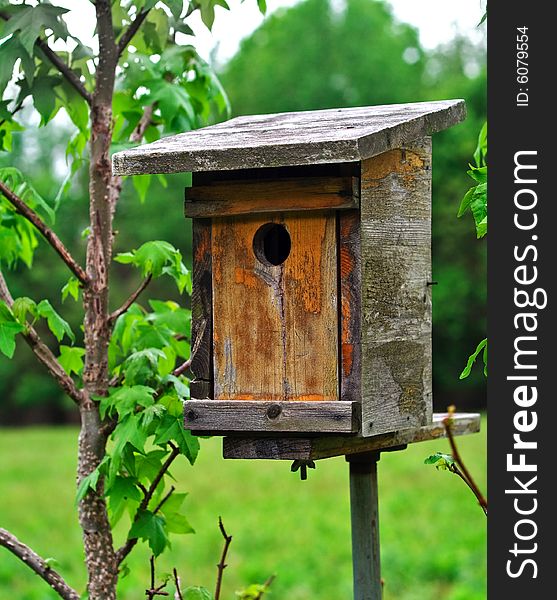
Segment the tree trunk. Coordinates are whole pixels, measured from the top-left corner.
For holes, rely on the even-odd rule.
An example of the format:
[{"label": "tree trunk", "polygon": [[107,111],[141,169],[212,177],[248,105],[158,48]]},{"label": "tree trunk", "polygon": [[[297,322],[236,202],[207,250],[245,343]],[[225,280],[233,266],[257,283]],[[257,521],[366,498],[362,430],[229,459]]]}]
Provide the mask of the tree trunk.
[{"label": "tree trunk", "polygon": [[[83,379],[87,399],[81,404],[81,429],[79,441],[78,472],[78,483],[98,466],[104,457],[107,439],[102,427],[98,406],[94,398],[106,395],[108,390],[108,346],[110,337],[108,301],[108,273],[112,252],[113,184],[109,154],[112,134],[112,100],[116,66],[118,58],[112,26],[110,0],[96,0],[97,29],[99,40],[99,58],[95,90],[92,97],[89,183],[90,209],[90,230],[87,248],[86,271],[90,282],[83,294],[85,314],[84,327],[86,352]],[[90,600],[115,600],[118,569],[103,491],[103,480],[101,476],[96,490],[88,493],[79,505],[79,520],[83,532],[86,564],[88,572],[88,591]]]}]

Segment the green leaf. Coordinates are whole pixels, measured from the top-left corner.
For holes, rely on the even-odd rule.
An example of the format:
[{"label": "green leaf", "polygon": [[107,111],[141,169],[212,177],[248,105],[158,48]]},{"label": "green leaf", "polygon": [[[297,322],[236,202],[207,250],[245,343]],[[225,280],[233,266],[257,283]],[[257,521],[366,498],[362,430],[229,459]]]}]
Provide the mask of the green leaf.
[{"label": "green leaf", "polygon": [[262,14],[266,14],[267,8],[267,4],[266,0],[257,0],[258,7],[260,11]]},{"label": "green leaf", "polygon": [[15,65],[16,62],[21,55],[22,46],[16,36],[3,41],[0,45],[0,99],[4,92],[8,83],[11,81]]},{"label": "green leaf", "polygon": [[68,281],[63,287],[61,291],[62,303],[66,300],[69,295],[76,301],[78,300],[79,296],[80,284],[76,277],[71,277]]},{"label": "green leaf", "polygon": [[431,455],[424,460],[424,464],[430,465],[434,465],[438,470],[451,470],[451,468],[455,463],[454,459],[451,455],[439,452]]},{"label": "green leaf", "polygon": [[150,511],[146,510],[138,510],[135,520],[128,534],[128,539],[138,538],[148,542],[150,548],[155,556],[160,555],[168,544],[168,538],[163,517],[154,514]]},{"label": "green leaf", "polygon": [[60,77],[50,76],[36,77],[31,88],[34,106],[37,111],[41,116],[41,125],[44,125],[52,119],[61,107],[61,103],[57,102],[58,98],[55,89],[61,82]]},{"label": "green leaf", "polygon": [[61,365],[68,375],[72,375],[72,372],[78,375],[81,373],[84,365],[83,357],[86,351],[82,348],[76,347],[69,347],[61,344],[60,349],[60,355],[58,359]]},{"label": "green leaf", "polygon": [[484,375],[488,376],[487,375],[487,353],[488,341],[486,337],[479,343],[474,352],[468,359],[466,366],[460,375],[459,379],[464,379],[470,375],[472,368],[477,358],[483,349]]},{"label": "green leaf", "polygon": [[97,468],[88,475],[82,479],[78,487],[76,498],[76,503],[80,503],[90,490],[96,491],[97,484],[101,473],[101,469]]},{"label": "green leaf", "polygon": [[35,42],[45,29],[51,29],[55,38],[67,39],[68,33],[66,27],[60,16],[70,11],[50,4],[42,3],[35,6],[26,6],[17,12],[6,24],[2,33],[4,37],[10,33],[19,32],[19,39],[24,48],[29,56],[33,56],[33,50]]},{"label": "green leaf", "polygon": [[165,241],[151,241],[144,244],[137,249],[131,252],[119,254],[115,257],[115,261],[125,264],[132,264],[141,269],[143,276],[147,276],[151,274],[154,277],[158,277],[162,274],[164,266],[168,264],[171,266],[179,255],[181,261],[181,254],[169,243]]},{"label": "green leaf", "polygon": [[140,503],[142,495],[137,485],[137,480],[132,477],[125,477],[117,475],[106,493],[109,499],[109,506],[111,514],[111,523],[114,525],[122,515],[124,510],[128,504]]},{"label": "green leaf", "polygon": [[108,412],[114,409],[121,418],[133,412],[137,406],[147,407],[155,403],[153,397],[155,389],[141,385],[135,385],[133,386],[121,386],[115,390],[111,390],[108,396],[100,400],[100,407],[101,417],[104,418]]},{"label": "green leaf", "polygon": [[4,321],[0,315],[0,351],[9,358],[12,359],[15,349],[15,336],[25,330],[24,326],[14,321],[5,320]]},{"label": "green leaf", "polygon": [[487,141],[487,128],[488,130],[487,122],[485,122],[479,133],[477,147],[474,153],[474,157],[477,167],[481,167],[486,165],[488,144]]},{"label": "green leaf", "polygon": [[193,436],[189,430],[184,430],[182,417],[176,418],[169,414],[165,414],[158,427],[155,433],[155,443],[159,445],[163,445],[170,441],[175,442],[178,446],[183,454],[188,458],[189,462],[193,465],[197,457],[199,450],[199,442],[197,437]]},{"label": "green leaf", "polygon": [[129,414],[122,419],[118,424],[112,435],[115,444],[113,450],[113,457],[119,457],[127,443],[130,444],[139,451],[142,452],[147,438],[147,433],[142,426],[140,415],[136,414]]},{"label": "green leaf", "polygon": [[197,586],[190,586],[184,590],[183,595],[184,600],[213,600],[213,595],[206,588]]},{"label": "green leaf", "polygon": [[12,311],[15,318],[20,324],[25,325],[26,321],[27,313],[31,314],[31,316],[36,317],[37,315],[37,307],[35,302],[31,299],[27,297],[19,297],[14,300],[12,307]]},{"label": "green leaf", "polygon": [[65,334],[72,342],[75,342],[75,336],[68,323],[57,313],[48,300],[42,300],[37,306],[37,314],[42,317],[47,319],[47,323],[49,328],[59,342],[62,340]]},{"label": "green leaf", "polygon": [[173,493],[165,502],[162,506],[161,511],[165,518],[166,524],[166,528],[169,533],[186,534],[195,533],[195,532],[184,515],[180,511],[187,494]]},{"label": "green leaf", "polygon": [[483,167],[477,167],[479,168],[473,167],[467,171],[467,174],[479,183],[487,183],[487,167],[485,166]]},{"label": "green leaf", "polygon": [[132,178],[133,185],[137,192],[141,203],[144,203],[152,180],[152,175],[143,175],[141,176],[136,176]]}]

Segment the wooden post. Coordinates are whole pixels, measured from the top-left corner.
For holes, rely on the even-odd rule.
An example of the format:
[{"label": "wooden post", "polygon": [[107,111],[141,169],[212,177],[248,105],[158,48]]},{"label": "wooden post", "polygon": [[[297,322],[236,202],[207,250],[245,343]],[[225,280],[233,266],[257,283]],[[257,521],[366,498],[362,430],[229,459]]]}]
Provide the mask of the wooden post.
[{"label": "wooden post", "polygon": [[382,600],[382,591],[380,569],[380,556],[378,502],[377,465],[380,455],[378,451],[346,457],[350,467],[350,495],[351,517],[354,600]]}]

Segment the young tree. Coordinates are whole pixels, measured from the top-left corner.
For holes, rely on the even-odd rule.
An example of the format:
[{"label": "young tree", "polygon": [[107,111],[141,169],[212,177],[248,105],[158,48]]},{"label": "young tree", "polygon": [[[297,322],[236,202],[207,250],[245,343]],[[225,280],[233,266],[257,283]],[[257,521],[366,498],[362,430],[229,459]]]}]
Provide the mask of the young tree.
[{"label": "young tree", "polygon": [[[20,261],[30,266],[38,240],[46,240],[72,273],[62,292],[62,299],[83,297],[83,346],[79,345],[71,328],[47,299],[13,298],[0,270],[0,352],[12,358],[17,337],[23,338],[38,359],[80,411],[81,423],[78,447],[77,499],[88,577],[87,593],[90,600],[115,599],[118,576],[124,561],[139,539],[146,540],[156,556],[168,545],[168,534],[192,532],[180,509],[184,496],[165,484],[171,465],[181,453],[193,464],[198,451],[198,441],[182,428],[182,403],[189,396],[186,375],[190,364],[189,312],[174,303],[151,301],[149,310],[136,303],[152,279],[164,275],[174,278],[179,290],[190,292],[192,282],[179,251],[165,241],[152,241],[114,258],[139,269],[143,281],[119,309],[109,309],[109,275],[114,237],[113,222],[123,181],[111,173],[110,149],[157,139],[162,133],[188,130],[203,125],[215,111],[227,112],[227,99],[216,77],[191,46],[176,43],[177,33],[192,34],[185,20],[197,10],[208,27],[212,26],[216,4],[227,8],[225,0],[94,0],[97,53],[69,32],[65,20],[68,10],[44,0],[0,1],[0,150],[9,151],[12,133],[25,127],[17,120],[23,107],[32,105],[40,117],[40,126],[46,125],[62,109],[76,127],[67,148],[70,164],[68,177],[55,203],[41,198],[25,175],[13,168],[0,169],[0,268],[12,267]],[[85,267],[81,265],[51,227],[56,209],[79,169],[89,169],[89,224]],[[45,580],[62,598],[80,597],[50,565],[8,531],[0,529],[0,544],[16,555]],[[127,509],[133,523],[123,547],[115,548],[111,528]],[[144,197],[150,178],[139,178],[133,183]],[[46,325],[56,340],[45,342],[39,330]],[[84,2],[71,9],[80,11]]]}]

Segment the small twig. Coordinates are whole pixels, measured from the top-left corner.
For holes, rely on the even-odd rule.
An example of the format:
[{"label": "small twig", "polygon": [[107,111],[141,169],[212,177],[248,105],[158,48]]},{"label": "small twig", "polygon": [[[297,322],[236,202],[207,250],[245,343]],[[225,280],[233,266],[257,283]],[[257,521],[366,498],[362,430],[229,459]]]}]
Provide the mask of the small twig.
[{"label": "small twig", "polygon": [[153,514],[155,514],[161,509],[164,504],[170,497],[174,492],[176,487],[172,486],[168,492],[161,500],[157,505],[153,511]]},{"label": "small twig", "polygon": [[152,276],[150,273],[143,281],[140,285],[120,307],[109,315],[108,320],[109,326],[112,326],[118,318],[120,316],[125,313],[138,298],[140,295],[146,288],[152,280]]},{"label": "small twig", "polygon": [[[146,510],[158,485],[170,467],[172,463],[180,453],[180,449],[170,441],[169,446],[173,449],[164,463],[144,495],[144,497],[138,509],[137,516],[141,510]],[[117,564],[120,564],[128,555],[137,543],[138,539],[136,538],[130,538],[125,543],[116,553]],[[155,511],[155,512],[163,505],[160,502]],[[166,501],[166,496],[162,501]]]},{"label": "small twig", "polygon": [[183,596],[181,592],[181,583],[179,575],[178,577],[177,569],[173,567],[173,574],[175,585],[175,599],[173,600],[183,600]]},{"label": "small twig", "polygon": [[[13,111],[10,111],[12,116],[13,116],[23,108],[23,100],[21,100],[14,109]],[[0,121],[0,126],[4,125],[4,123],[8,120],[5,118]]]},{"label": "small twig", "polygon": [[199,348],[202,340],[206,325],[206,321],[204,321],[198,333],[190,354],[190,358],[183,363],[172,372],[172,376],[173,375],[177,377],[181,375],[185,372],[190,368],[192,363]]},{"label": "small twig", "polygon": [[167,581],[155,588],[155,558],[153,554],[150,559],[150,563],[151,583],[150,588],[145,590],[145,596],[151,600],[157,596],[169,596],[169,592],[162,591],[167,584]]},{"label": "small twig", "polygon": [[121,56],[125,49],[137,32],[148,15],[151,9],[147,9],[139,12],[134,20],[122,34],[120,38],[117,43],[117,50],[118,56]]},{"label": "small twig", "polygon": [[273,574],[267,579],[263,585],[263,589],[259,592],[258,593],[254,600],[261,600],[261,599],[271,586],[274,581],[276,577],[277,576]]},{"label": "small twig", "polygon": [[[60,387],[78,406],[84,401],[86,397],[83,391],[78,389],[73,380],[65,371],[60,363],[48,346],[43,342],[37,332],[31,325],[27,324],[26,329],[21,334],[39,361],[43,364]],[[11,308],[14,302],[1,270],[0,273],[0,300],[4,301],[7,306]]]},{"label": "small twig", "polygon": [[458,468],[452,471],[456,474],[464,481],[474,494],[486,516],[488,506],[487,502],[463,461],[457,448],[453,433],[452,432],[452,410],[449,410],[449,415],[443,419],[443,423],[451,448],[453,458]]},{"label": "small twig", "polygon": [[59,596],[65,600],[79,600],[80,595],[67,584],[60,574],[51,568],[46,561],[29,547],[17,539],[13,534],[0,527],[0,544],[17,557],[45,581]]},{"label": "small twig", "polygon": [[220,600],[222,581],[224,569],[228,566],[226,563],[226,559],[230,544],[232,540],[232,536],[228,535],[224,527],[221,516],[219,519],[219,528],[222,535],[224,539],[224,544],[220,560],[217,566],[217,576],[215,592],[214,596],[214,600]]},{"label": "small twig", "polygon": [[27,204],[4,183],[0,181],[0,191],[12,205],[16,210],[20,214],[30,222],[46,239],[82,284],[88,285],[89,279],[86,273],[73,257],[69,251],[51,228],[47,226],[37,213],[27,206]]}]

